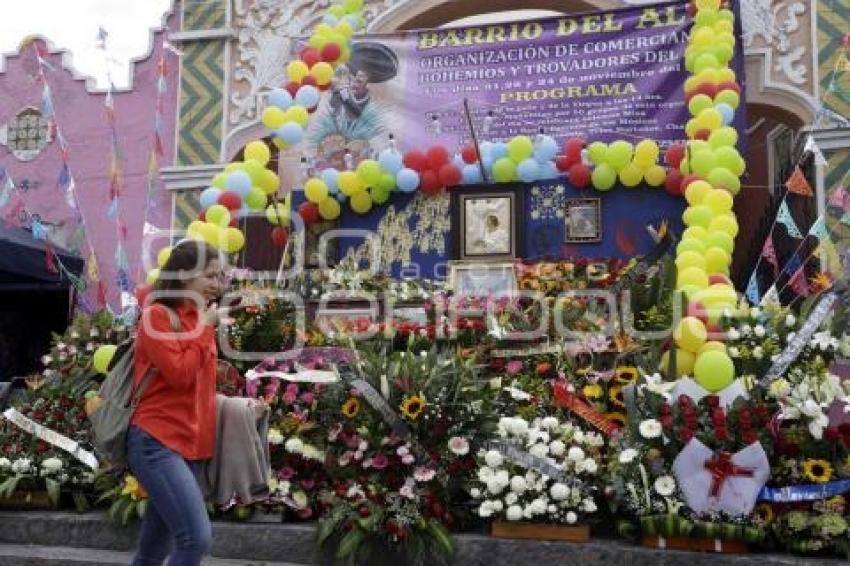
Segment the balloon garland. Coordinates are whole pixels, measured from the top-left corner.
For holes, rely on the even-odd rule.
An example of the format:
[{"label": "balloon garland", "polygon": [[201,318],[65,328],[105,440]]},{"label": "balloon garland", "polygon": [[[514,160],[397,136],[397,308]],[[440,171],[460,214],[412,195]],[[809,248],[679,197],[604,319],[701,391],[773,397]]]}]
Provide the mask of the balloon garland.
[{"label": "balloon garland", "polygon": [[[721,5],[721,0],[696,0],[693,26],[685,53],[685,65],[691,75],[684,85],[691,118],[685,128],[689,139],[685,148],[668,148],[666,158],[669,163],[678,162],[678,173],[688,206],[682,216],[687,227],[677,248],[677,287],[688,299],[687,316],[682,319],[674,332],[678,375],[693,375],[698,383],[710,392],[717,392],[728,386],[734,379],[734,365],[724,344],[716,339],[719,333],[718,321],[724,312],[737,306],[738,298],[728,274],[739,224],[732,210],[734,197],[741,189],[739,177],[744,173],[745,163],[736,148],[737,132],[731,125],[740,100],[740,88],[733,70],[729,68],[735,46],[733,31],[734,13]],[[663,370],[667,367],[669,352],[662,360]]]}]

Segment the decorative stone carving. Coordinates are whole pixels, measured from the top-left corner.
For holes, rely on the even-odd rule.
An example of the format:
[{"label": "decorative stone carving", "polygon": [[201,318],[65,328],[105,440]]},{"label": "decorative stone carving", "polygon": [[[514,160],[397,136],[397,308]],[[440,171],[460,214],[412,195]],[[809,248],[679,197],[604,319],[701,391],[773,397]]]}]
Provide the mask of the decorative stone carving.
[{"label": "decorative stone carving", "polygon": [[743,0],[741,6],[744,46],[748,49],[762,47],[772,54],[774,59],[772,72],[782,74],[787,81],[804,88],[810,75],[810,58],[803,59],[812,43],[809,23],[800,20],[806,15],[807,5],[801,1],[786,2],[782,0]]}]

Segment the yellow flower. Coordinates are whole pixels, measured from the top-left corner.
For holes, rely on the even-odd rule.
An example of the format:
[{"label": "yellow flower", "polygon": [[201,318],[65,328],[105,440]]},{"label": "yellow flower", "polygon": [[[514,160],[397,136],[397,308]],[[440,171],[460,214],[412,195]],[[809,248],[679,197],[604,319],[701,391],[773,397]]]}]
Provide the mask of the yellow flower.
[{"label": "yellow flower", "polygon": [[804,476],[811,481],[818,483],[824,483],[828,481],[832,478],[833,472],[832,466],[828,461],[819,459],[807,459],[802,465]]},{"label": "yellow flower", "polygon": [[755,511],[760,523],[766,525],[771,524],[775,517],[775,515],[771,505],[767,503],[762,503],[757,505]]},{"label": "yellow flower", "polygon": [[344,416],[348,418],[352,418],[356,416],[360,409],[360,403],[358,399],[351,397],[345,401],[341,407],[341,411]]},{"label": "yellow flower", "polygon": [[625,407],[625,403],[623,399],[622,387],[618,385],[610,388],[608,394],[609,399],[615,406],[623,408]]},{"label": "yellow flower", "polygon": [[127,474],[124,479],[124,487],[122,488],[121,495],[129,495],[134,500],[147,499],[148,495],[144,488],[133,475]]},{"label": "yellow flower", "polygon": [[617,368],[615,373],[617,382],[625,384],[633,383],[637,379],[638,375],[638,371],[636,367],[630,366],[621,366]]},{"label": "yellow flower", "polygon": [[597,399],[603,396],[603,390],[601,386],[597,384],[590,384],[583,387],[582,392],[586,399]]},{"label": "yellow flower", "polygon": [[605,417],[607,420],[616,424],[621,427],[625,426],[626,418],[625,414],[618,412],[610,412],[605,415]]},{"label": "yellow flower", "polygon": [[421,394],[411,396],[405,399],[400,406],[403,416],[411,420],[416,420],[424,410],[426,405],[427,405],[426,400]]}]

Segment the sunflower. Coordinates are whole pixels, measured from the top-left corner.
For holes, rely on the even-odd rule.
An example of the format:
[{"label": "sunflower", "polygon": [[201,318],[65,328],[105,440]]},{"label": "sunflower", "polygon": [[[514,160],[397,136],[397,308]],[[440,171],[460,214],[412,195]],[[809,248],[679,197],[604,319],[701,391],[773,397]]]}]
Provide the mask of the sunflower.
[{"label": "sunflower", "polygon": [[621,366],[617,368],[616,367],[615,376],[618,383],[627,384],[632,383],[637,380],[638,375],[638,371],[636,367],[630,366]]},{"label": "sunflower", "polygon": [[605,417],[608,421],[616,424],[621,427],[624,427],[626,422],[626,417],[624,413],[618,412],[610,412],[605,415]]},{"label": "sunflower", "polygon": [[775,515],[773,509],[771,505],[767,503],[762,503],[757,505],[755,511],[757,517],[760,523],[764,525],[767,525],[773,522]]},{"label": "sunflower", "polygon": [[360,409],[360,403],[358,399],[350,397],[342,404],[341,411],[344,416],[348,418],[352,418],[356,416]]},{"label": "sunflower", "polygon": [[625,403],[623,397],[622,386],[617,385],[611,387],[608,392],[608,396],[610,401],[617,407],[625,408]]},{"label": "sunflower", "polygon": [[804,476],[811,481],[818,483],[824,483],[832,479],[833,471],[831,464],[825,460],[817,459],[807,459],[802,465]]},{"label": "sunflower", "polygon": [[426,399],[421,394],[408,397],[403,401],[400,407],[403,416],[411,420],[416,420],[421,414],[423,412],[426,405]]},{"label": "sunflower", "polygon": [[597,399],[603,396],[603,390],[601,386],[597,384],[587,384],[582,389],[582,393],[586,399]]}]

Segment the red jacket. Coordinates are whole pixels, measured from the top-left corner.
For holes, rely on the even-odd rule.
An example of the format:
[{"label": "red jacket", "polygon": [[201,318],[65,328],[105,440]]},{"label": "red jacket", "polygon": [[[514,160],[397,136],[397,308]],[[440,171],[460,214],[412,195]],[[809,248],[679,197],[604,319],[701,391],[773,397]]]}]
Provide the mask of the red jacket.
[{"label": "red jacket", "polygon": [[[132,417],[131,422],[188,460],[202,460],[212,458],[215,441],[215,399],[217,356],[214,327],[205,325],[199,330],[198,312],[195,307],[180,306],[177,311],[182,328],[175,337],[167,308],[160,304],[154,304],[144,309],[137,332],[135,356],[134,382],[137,386],[151,367],[158,368]],[[158,332],[172,336],[157,336]]]}]

